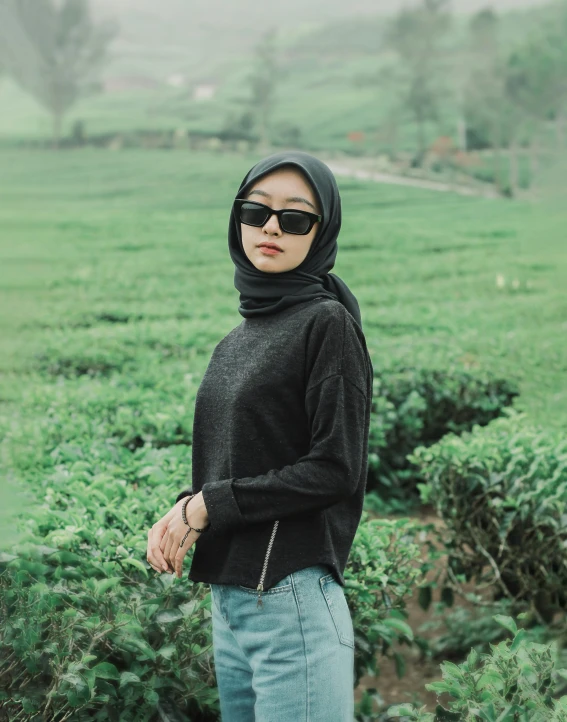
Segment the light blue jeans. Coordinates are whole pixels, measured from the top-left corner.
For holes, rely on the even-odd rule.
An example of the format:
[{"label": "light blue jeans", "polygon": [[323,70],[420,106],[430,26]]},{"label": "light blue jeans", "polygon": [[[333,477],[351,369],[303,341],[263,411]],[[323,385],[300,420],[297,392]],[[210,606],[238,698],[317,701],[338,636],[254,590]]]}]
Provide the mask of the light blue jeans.
[{"label": "light blue jeans", "polygon": [[315,565],[289,574],[262,595],[262,607],[257,607],[258,591],[239,585],[211,584],[213,649],[217,684],[220,698],[221,722],[354,722],[354,632],[351,615],[342,587],[326,565]]}]

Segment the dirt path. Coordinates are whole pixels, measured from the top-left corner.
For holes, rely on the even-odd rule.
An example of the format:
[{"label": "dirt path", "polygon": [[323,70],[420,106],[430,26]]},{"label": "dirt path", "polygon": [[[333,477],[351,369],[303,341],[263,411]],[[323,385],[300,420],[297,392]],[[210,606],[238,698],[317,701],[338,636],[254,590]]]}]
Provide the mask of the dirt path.
[{"label": "dirt path", "polygon": [[381,183],[414,187],[443,192],[452,192],[460,195],[493,198],[502,198],[501,194],[490,186],[485,188],[475,185],[454,184],[405,176],[373,171],[354,167],[353,162],[326,160],[322,159],[336,175],[352,177],[363,180],[370,180]]}]

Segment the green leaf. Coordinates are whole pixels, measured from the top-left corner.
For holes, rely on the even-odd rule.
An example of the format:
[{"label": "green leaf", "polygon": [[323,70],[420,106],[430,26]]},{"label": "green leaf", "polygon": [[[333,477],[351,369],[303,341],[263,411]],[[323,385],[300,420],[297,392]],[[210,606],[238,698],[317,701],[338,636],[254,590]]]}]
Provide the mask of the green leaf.
[{"label": "green leaf", "polygon": [[107,662],[102,662],[92,668],[96,676],[103,679],[113,679],[117,680],[120,679],[120,675],[117,669],[114,664]]},{"label": "green leaf", "polygon": [[405,622],[399,619],[391,617],[389,617],[381,621],[383,624],[399,633],[400,635],[405,636],[410,640],[413,641],[414,638],[413,631],[409,625]]},{"label": "green leaf", "polygon": [[415,719],[417,711],[413,705],[409,703],[399,704],[388,707],[387,712],[388,717],[395,717],[408,716]]},{"label": "green leaf", "polygon": [[472,709],[471,712],[485,722],[496,722],[496,714],[493,703],[489,703],[482,709],[478,708]]},{"label": "green leaf", "polygon": [[15,555],[5,552],[0,552],[0,563],[6,563],[12,561],[17,558],[17,555]]},{"label": "green leaf", "polygon": [[527,633],[525,629],[520,629],[516,634],[511,645],[510,650],[515,653],[520,647],[524,641]]},{"label": "green leaf", "polygon": [[159,694],[155,690],[151,689],[146,689],[144,693],[144,699],[150,704],[155,705],[159,702],[160,698]]},{"label": "green leaf", "polygon": [[476,688],[480,690],[488,686],[493,686],[499,689],[503,686],[504,682],[503,678],[497,671],[488,671],[483,673],[479,679],[476,684]]},{"label": "green leaf", "polygon": [[122,563],[127,563],[143,572],[146,577],[148,577],[148,571],[141,561],[139,559],[128,557],[121,560]]},{"label": "green leaf", "polygon": [[163,610],[159,612],[155,615],[154,620],[159,623],[169,623],[177,621],[183,617],[183,613],[178,609],[174,609],[172,610]]},{"label": "green leaf", "polygon": [[468,657],[467,655],[466,663],[469,670],[472,671],[475,669],[479,658],[479,654],[475,648],[471,648]]},{"label": "green leaf", "polygon": [[515,622],[511,617],[503,615],[497,614],[498,615],[493,615],[493,619],[502,626],[509,630],[513,634],[515,635],[517,631],[517,626]]},{"label": "green leaf", "polygon": [[449,692],[453,689],[453,685],[445,681],[438,681],[434,682],[425,684],[425,688],[429,691],[432,691],[438,693],[442,693]]},{"label": "green leaf", "polygon": [[176,651],[176,645],[172,644],[162,646],[157,652],[157,656],[161,656],[167,659],[171,659],[171,658]]},{"label": "green leaf", "polygon": [[406,669],[406,665],[404,657],[398,652],[393,653],[395,664],[397,677],[399,679],[403,678]]},{"label": "green leaf", "polygon": [[515,722],[523,719],[518,715],[522,714],[524,720],[530,719],[526,715],[526,710],[524,707],[517,705],[509,705],[502,712],[499,716],[494,718],[494,722]]},{"label": "green leaf", "polygon": [[88,689],[88,684],[82,675],[75,673],[66,673],[61,676],[61,679],[67,682],[71,685],[73,685],[78,692]]},{"label": "green leaf", "polygon": [[165,595],[161,595],[156,597],[152,597],[141,602],[140,601],[140,606],[149,605],[161,605],[166,601],[167,597]]},{"label": "green leaf", "polygon": [[[156,656],[156,652],[149,644],[146,640],[139,638],[133,637],[128,641],[136,646],[148,659],[155,660]],[[138,661],[143,658],[138,657]]]},{"label": "green leaf", "polygon": [[129,684],[141,684],[141,680],[136,674],[126,671],[125,671],[120,674],[120,688],[121,688]]},{"label": "green leaf", "polygon": [[111,578],[101,579],[102,580],[94,579],[96,592],[94,593],[98,596],[103,595],[107,591],[112,588],[124,581],[122,577],[109,577]]}]

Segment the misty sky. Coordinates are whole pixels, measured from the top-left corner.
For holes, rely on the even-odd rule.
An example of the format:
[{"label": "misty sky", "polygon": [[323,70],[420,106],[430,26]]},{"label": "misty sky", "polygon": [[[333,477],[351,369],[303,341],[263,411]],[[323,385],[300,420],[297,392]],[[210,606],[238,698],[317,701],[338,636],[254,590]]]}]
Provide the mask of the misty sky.
[{"label": "misty sky", "polygon": [[[301,15],[312,17],[322,11],[327,15],[340,15],[358,13],[389,13],[407,4],[411,4],[413,0],[351,0],[347,3],[342,0],[289,0],[282,4],[279,0],[259,1],[252,3],[234,3],[235,0],[162,0],[156,8],[155,0],[93,0],[93,4],[108,11],[130,9],[146,12],[151,12],[156,9],[162,14],[168,10],[173,11],[180,10],[189,11],[193,10],[201,14],[208,7],[211,16],[223,21],[216,14],[220,8],[231,13],[247,7],[254,7],[257,11],[268,12],[278,15],[284,12],[288,17],[291,11],[299,11]],[[452,7],[455,12],[472,12],[489,5],[499,10],[507,10],[544,4],[548,0],[453,0]]]}]

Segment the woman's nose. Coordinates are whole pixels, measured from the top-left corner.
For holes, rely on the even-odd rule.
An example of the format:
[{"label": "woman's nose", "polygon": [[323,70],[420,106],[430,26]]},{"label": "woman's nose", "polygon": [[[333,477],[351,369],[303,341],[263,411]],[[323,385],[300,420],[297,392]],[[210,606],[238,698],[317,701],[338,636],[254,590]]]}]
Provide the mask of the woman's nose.
[{"label": "woman's nose", "polygon": [[281,233],[281,229],[279,223],[278,218],[276,214],[272,214],[266,222],[263,227],[263,229],[270,233]]}]

